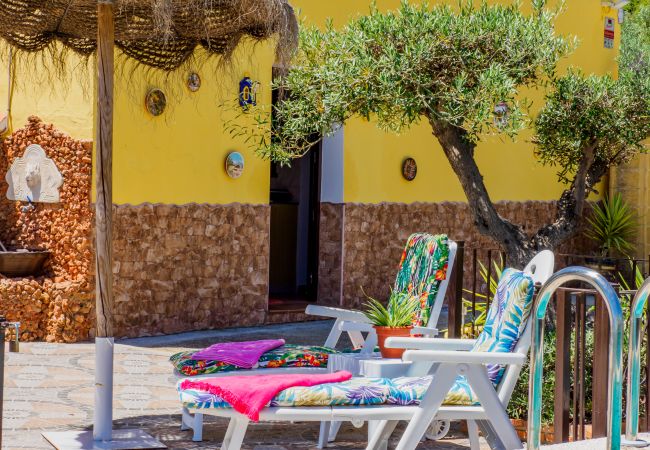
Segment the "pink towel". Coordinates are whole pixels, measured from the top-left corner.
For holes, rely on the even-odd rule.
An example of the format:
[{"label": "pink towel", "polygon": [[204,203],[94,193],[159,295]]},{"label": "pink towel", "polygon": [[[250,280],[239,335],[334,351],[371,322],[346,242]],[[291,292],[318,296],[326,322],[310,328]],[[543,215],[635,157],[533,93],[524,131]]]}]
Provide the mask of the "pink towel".
[{"label": "pink towel", "polygon": [[192,359],[197,360],[204,360],[217,361],[237,366],[242,368],[251,369],[257,364],[261,356],[266,352],[282,346],[286,343],[282,338],[275,340],[264,340],[221,343],[215,344],[192,355]]},{"label": "pink towel", "polygon": [[208,392],[221,398],[227,402],[238,412],[247,416],[256,423],[259,419],[259,413],[280,391],[297,386],[312,386],[322,384],[342,382],[349,380],[352,376],[350,372],[342,371],[330,374],[289,374],[223,377],[219,378],[187,379],[181,382],[180,389],[195,389]]}]

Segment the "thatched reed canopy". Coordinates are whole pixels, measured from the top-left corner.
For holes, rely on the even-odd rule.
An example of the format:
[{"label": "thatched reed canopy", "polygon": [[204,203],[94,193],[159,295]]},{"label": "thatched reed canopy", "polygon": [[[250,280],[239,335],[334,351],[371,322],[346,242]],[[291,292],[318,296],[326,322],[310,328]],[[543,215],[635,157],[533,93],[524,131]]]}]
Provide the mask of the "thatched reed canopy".
[{"label": "thatched reed canopy", "polygon": [[[115,45],[130,57],[145,65],[169,71],[176,69],[191,57],[197,47],[203,47],[211,55],[228,56],[243,36],[248,36],[256,40],[263,40],[275,35],[279,37],[276,50],[279,61],[285,61],[296,46],[297,24],[293,10],[286,0],[114,0]],[[0,36],[13,47],[26,52],[36,52],[44,50],[58,42],[84,56],[91,55],[97,48],[97,0],[0,0]]]}]

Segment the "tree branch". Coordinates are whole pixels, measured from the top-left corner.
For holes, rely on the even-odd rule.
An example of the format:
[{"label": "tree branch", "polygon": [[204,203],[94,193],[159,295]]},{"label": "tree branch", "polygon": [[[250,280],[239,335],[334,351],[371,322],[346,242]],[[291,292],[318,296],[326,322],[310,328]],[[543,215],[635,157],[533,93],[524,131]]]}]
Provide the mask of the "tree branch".
[{"label": "tree branch", "polygon": [[594,187],[602,178],[606,174],[610,164],[605,161],[595,160],[595,149],[598,142],[593,142],[584,149],[578,170],[570,188],[564,191],[558,203],[556,217],[553,223],[540,228],[531,240],[531,246],[535,249],[549,248],[554,249],[577,232],[580,221],[583,215],[587,197]]},{"label": "tree branch", "polygon": [[499,215],[489,196],[482,176],[474,159],[475,144],[466,139],[466,131],[447,122],[428,118],[433,130],[434,136],[438,139],[451,166],[458,178],[466,196],[478,230],[483,234],[491,237],[504,246],[511,264],[518,265],[523,265],[531,255],[527,248],[528,238],[521,227],[512,223]]}]

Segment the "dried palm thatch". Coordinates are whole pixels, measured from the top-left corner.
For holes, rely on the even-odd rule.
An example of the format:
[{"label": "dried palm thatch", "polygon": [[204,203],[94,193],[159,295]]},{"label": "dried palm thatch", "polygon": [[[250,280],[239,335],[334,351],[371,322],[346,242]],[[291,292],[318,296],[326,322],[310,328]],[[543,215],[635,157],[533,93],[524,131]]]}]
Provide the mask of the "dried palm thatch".
[{"label": "dried palm thatch", "polygon": [[[278,62],[286,62],[295,48],[297,40],[297,22],[292,8],[286,0],[114,0],[115,22],[115,45],[130,57],[148,66],[169,71],[176,69],[189,59],[197,47],[204,47],[210,55],[229,56],[243,36],[248,36],[256,40],[263,40],[278,35],[276,50]],[[0,36],[13,47],[26,52],[37,52],[50,48],[58,42],[84,56],[90,56],[96,49],[97,19],[97,0],[0,0]]]}]

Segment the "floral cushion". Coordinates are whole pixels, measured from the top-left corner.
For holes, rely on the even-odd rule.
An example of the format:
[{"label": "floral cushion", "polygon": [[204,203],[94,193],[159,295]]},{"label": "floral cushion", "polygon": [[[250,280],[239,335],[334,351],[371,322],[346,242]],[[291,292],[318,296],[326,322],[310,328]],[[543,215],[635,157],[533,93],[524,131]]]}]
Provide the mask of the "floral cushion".
[{"label": "floral cushion", "polygon": [[[294,387],[282,391],[270,402],[269,406],[281,407],[318,406],[353,406],[386,404],[391,405],[418,405],[422,399],[432,380],[432,375],[421,377],[401,377],[392,379],[384,378],[353,378],[347,382],[325,384],[308,387]],[[185,407],[197,409],[218,408],[230,408],[229,404],[216,395],[207,392],[194,389],[188,389],[180,390],[180,380],[177,386],[181,401]],[[454,396],[445,399],[445,404],[453,404]]]},{"label": "floral cushion", "polygon": [[[514,349],[526,326],[533,304],[534,282],[528,274],[514,269],[505,269],[498,284],[496,294],[490,306],[483,330],[471,351],[509,353]],[[463,405],[470,405],[477,404],[476,396],[470,387],[465,377],[459,376],[447,397],[448,404]],[[505,371],[505,366],[499,364],[487,365],[488,375],[494,386],[498,385]]]},{"label": "floral cushion", "polygon": [[[404,377],[395,379],[381,378],[353,378],[347,382],[323,384],[309,387],[294,387],[281,391],[271,402],[269,406],[350,406],[392,404],[406,405],[418,403],[431,382],[432,376],[424,377]],[[206,392],[193,389],[180,390],[180,381],[177,386],[182,404],[190,408],[230,408],[229,404],[217,396]]]},{"label": "floral cushion", "polygon": [[447,273],[449,252],[448,239],[446,235],[432,235],[424,233],[416,233],[409,237],[401,258],[398,272],[393,289],[396,292],[406,292],[412,297],[417,297],[420,302],[420,308],[413,322],[413,326],[424,326],[428,324],[433,306],[441,281],[445,279]]},{"label": "floral cushion", "polygon": [[[313,346],[306,346],[286,344],[276,349],[270,351],[263,354],[259,361],[257,368],[296,367],[326,367],[329,355],[337,352],[337,350],[325,347]],[[195,351],[185,351],[174,354],[170,357],[170,361],[176,370],[180,373],[186,376],[192,376],[205,375],[223,372],[239,370],[248,370],[232,365],[218,361],[195,360],[191,358]]]}]

